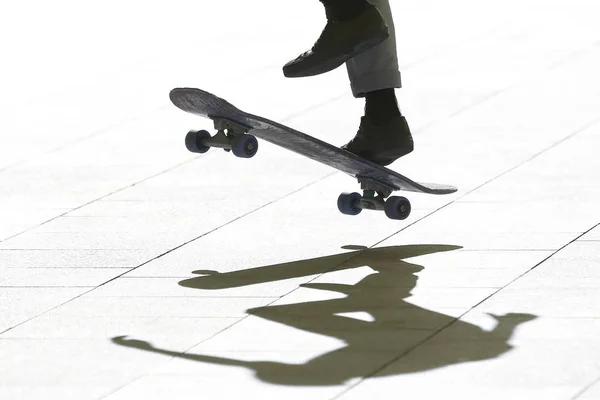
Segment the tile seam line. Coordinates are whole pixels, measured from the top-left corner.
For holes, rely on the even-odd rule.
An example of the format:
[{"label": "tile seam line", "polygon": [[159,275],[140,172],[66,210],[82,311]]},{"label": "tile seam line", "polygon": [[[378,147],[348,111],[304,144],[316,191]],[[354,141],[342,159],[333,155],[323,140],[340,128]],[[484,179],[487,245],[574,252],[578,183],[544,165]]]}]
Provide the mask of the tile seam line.
[{"label": "tile seam line", "polygon": [[134,267],[93,288],[78,295],[28,319],[6,329],[0,332],[0,337],[5,333],[22,325],[36,318],[52,311],[68,303],[86,295],[107,284],[143,266],[180,248],[211,233],[224,227],[236,221],[260,210],[272,204],[282,200],[306,188],[316,184],[321,181],[337,173],[337,171],[326,175],[295,190],[277,199],[273,200],[229,221],[228,222],[198,236],[161,254]]},{"label": "tile seam line", "polygon": [[[456,318],[432,334],[383,365],[372,372],[358,379],[356,383],[348,386],[337,395],[331,398],[333,400],[337,399],[347,393],[351,390],[391,365],[403,358],[431,340],[456,323],[464,316],[472,310],[476,308],[489,299],[506,288],[519,279],[538,267],[552,257],[576,241],[581,237],[588,233],[598,226],[598,223],[585,232],[581,234],[548,256],[528,270],[511,281],[476,304]],[[598,377],[596,381],[600,381]]]}]

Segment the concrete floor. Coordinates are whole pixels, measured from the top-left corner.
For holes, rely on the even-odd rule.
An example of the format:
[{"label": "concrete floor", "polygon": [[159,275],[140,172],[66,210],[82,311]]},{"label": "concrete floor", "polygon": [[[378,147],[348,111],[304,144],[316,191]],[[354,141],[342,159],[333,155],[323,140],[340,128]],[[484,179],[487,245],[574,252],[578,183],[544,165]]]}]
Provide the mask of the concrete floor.
[{"label": "concrete floor", "polygon": [[355,135],[364,102],[351,97],[345,68],[314,78],[285,80],[280,66],[311,46],[325,23],[321,5],[316,1],[175,0],[161,3],[107,0],[96,5],[72,0],[46,1],[13,2],[0,17],[2,52],[0,140],[0,399],[393,399],[600,399],[600,43],[597,0],[510,0],[499,2],[427,0],[393,2],[404,87],[396,93],[415,136],[416,150],[390,167],[418,181],[454,184],[460,191],[447,197],[408,193],[414,211],[406,221],[391,221],[382,213],[366,212],[352,218],[337,212],[337,195],[359,188],[347,175],[264,142],[255,158],[243,161],[217,149],[200,156],[186,151],[183,140],[188,129],[211,129],[210,121],[178,111],[167,99],[170,88],[187,85],[208,90],[246,111],[279,121],[339,146]]}]

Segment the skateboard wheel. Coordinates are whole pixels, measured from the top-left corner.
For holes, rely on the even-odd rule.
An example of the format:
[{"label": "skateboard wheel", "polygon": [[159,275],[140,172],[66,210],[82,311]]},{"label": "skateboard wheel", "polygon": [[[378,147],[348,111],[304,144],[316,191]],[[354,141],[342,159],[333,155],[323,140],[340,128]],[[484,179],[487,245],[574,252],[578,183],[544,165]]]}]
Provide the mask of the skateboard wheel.
[{"label": "skateboard wheel", "polygon": [[199,131],[191,131],[186,135],[185,142],[186,147],[190,152],[197,153],[206,153],[210,148],[210,147],[202,144],[202,140],[211,138],[210,133],[205,130]]},{"label": "skateboard wheel", "polygon": [[338,198],[338,208],[340,212],[346,215],[358,215],[363,209],[359,207],[359,203],[362,197],[359,193],[342,193]]},{"label": "skateboard wheel", "polygon": [[389,219],[403,220],[407,218],[410,214],[411,210],[411,205],[408,199],[404,197],[396,196],[392,196],[387,199],[384,206],[384,210]]},{"label": "skateboard wheel", "polygon": [[250,135],[239,135],[234,138],[231,144],[233,153],[236,157],[245,158],[250,158],[254,156],[257,152],[258,148],[258,141],[254,136]]}]

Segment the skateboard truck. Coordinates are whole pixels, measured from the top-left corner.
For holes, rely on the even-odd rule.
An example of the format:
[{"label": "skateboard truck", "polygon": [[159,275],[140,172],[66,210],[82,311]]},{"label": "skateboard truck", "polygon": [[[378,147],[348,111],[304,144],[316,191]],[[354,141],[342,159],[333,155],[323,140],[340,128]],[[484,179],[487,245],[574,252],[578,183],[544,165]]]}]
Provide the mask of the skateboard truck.
[{"label": "skateboard truck", "polygon": [[338,199],[338,208],[341,213],[348,215],[358,215],[363,209],[384,211],[387,216],[391,219],[404,220],[410,215],[411,209],[411,204],[407,198],[399,196],[388,197],[397,189],[371,178],[367,178],[358,176],[357,178],[363,192],[362,196],[358,193],[342,193]]},{"label": "skateboard truck", "polygon": [[226,118],[210,116],[214,123],[214,128],[218,131],[213,137],[207,130],[193,131],[188,132],[185,139],[186,148],[190,151],[196,153],[206,153],[211,147],[222,148],[226,151],[232,151],[236,157],[243,158],[251,158],[257,153],[258,147],[258,141],[254,136],[246,134],[251,128]]},{"label": "skateboard truck", "polygon": [[357,179],[360,184],[361,184],[361,188],[365,194],[368,192],[374,194],[376,193],[383,198],[389,197],[397,188],[391,186],[384,183],[378,181],[372,178],[358,176]]}]

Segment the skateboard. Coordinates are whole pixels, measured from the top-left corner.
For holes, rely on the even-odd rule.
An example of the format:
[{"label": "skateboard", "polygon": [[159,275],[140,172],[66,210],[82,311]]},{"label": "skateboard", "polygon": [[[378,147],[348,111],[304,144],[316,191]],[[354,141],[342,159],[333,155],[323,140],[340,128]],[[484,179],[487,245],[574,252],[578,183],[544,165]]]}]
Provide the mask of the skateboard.
[{"label": "skateboard", "polygon": [[340,212],[347,215],[358,215],[363,209],[372,210],[383,210],[389,219],[405,220],[411,213],[411,202],[403,196],[390,196],[395,191],[417,192],[438,195],[450,194],[458,191],[454,186],[441,184],[416,182],[392,170],[369,161],[328,143],[276,122],[240,110],[225,100],[205,91],[195,88],[176,88],[170,91],[170,99],[174,105],[183,111],[204,117],[213,121],[216,134],[212,135],[207,130],[190,130],[185,137],[185,145],[188,150],[195,153],[205,153],[211,148],[222,148],[240,158],[251,158],[258,152],[258,138],[289,150],[336,169],[356,179],[361,186],[362,194],[356,192],[339,194],[337,204]]}]

